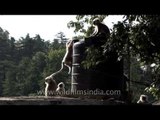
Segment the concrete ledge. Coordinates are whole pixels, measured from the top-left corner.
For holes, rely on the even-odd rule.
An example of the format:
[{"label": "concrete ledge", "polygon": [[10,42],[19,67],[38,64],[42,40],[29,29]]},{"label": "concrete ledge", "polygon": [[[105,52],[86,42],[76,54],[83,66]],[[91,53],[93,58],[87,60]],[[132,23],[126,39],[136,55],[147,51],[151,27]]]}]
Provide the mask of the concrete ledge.
[{"label": "concrete ledge", "polygon": [[23,96],[19,97],[0,97],[0,105],[112,105],[125,104],[125,103],[121,101],[117,101],[113,99],[104,100],[92,99],[76,98],[64,97],[56,96],[52,97],[38,96],[30,97],[26,96]]}]

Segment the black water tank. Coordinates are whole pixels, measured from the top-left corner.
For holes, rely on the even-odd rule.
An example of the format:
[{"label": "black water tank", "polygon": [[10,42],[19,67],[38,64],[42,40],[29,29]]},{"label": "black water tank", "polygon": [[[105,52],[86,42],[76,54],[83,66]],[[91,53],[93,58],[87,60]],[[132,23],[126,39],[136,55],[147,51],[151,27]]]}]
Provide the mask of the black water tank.
[{"label": "black water tank", "polygon": [[72,67],[72,78],[71,78],[72,80],[71,85],[72,83],[71,88],[71,90],[72,92],[76,90],[84,90],[88,88],[89,82],[89,81],[86,74],[87,74],[86,71],[87,70],[84,70],[81,64],[82,60],[86,59],[85,58],[85,44],[83,39],[80,40],[75,42],[74,43],[73,48],[73,52]]},{"label": "black water tank", "polygon": [[85,60],[86,55],[85,50],[87,45],[88,47],[91,42],[87,42],[87,44],[85,40],[81,39],[81,40],[75,42],[73,46],[73,50],[72,69],[72,81],[71,90],[72,92],[78,90],[94,90],[98,89],[103,90],[121,90],[123,91],[124,84],[123,77],[123,61],[117,61],[116,54],[117,53],[111,53],[111,57],[105,62],[100,64],[94,69],[84,69],[81,64],[82,61]]}]

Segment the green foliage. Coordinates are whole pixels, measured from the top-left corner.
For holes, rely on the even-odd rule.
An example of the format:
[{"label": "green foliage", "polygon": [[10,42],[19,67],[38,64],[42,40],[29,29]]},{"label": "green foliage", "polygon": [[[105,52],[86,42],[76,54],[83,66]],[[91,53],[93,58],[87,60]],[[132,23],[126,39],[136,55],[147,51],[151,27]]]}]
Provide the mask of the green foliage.
[{"label": "green foliage", "polygon": [[[159,98],[159,86],[159,72],[158,68],[160,61],[159,56],[160,50],[159,46],[160,44],[159,39],[160,39],[159,35],[160,29],[160,16],[156,15],[129,15],[125,18],[130,22],[128,23],[133,24],[136,20],[137,24],[131,26],[130,29],[131,33],[130,40],[131,54],[135,56],[141,63],[141,66],[143,62],[143,66],[148,66],[147,69],[149,68],[150,70],[144,75],[149,77],[144,78],[144,80],[149,82],[152,85],[149,87],[147,87],[145,92],[147,92],[152,95],[157,99]],[[150,67],[153,63],[156,65],[151,68],[152,67]],[[150,77],[148,76],[150,73]]]},{"label": "green foliage", "polygon": [[[57,71],[61,68],[61,62],[64,56],[65,52],[65,48],[61,49],[55,50],[50,50],[48,54],[48,58],[47,63],[49,64],[47,64],[45,73],[44,73],[46,76],[51,74],[52,73],[56,72]],[[58,83],[62,81],[65,82],[65,79],[68,79],[69,76],[67,75],[68,69],[68,68],[64,66],[64,68],[63,72],[56,75],[55,78]]]},{"label": "green foliage", "polygon": [[154,83],[152,83],[151,86],[145,88],[145,91],[151,94],[152,96],[153,94],[153,98],[154,96],[156,100],[158,100],[160,96],[160,91],[158,86]]},{"label": "green foliage", "polygon": [[[65,53],[65,43],[66,41],[60,43],[58,42],[53,41],[52,44],[50,41],[46,41],[41,38],[40,35],[36,35],[36,36],[32,38],[31,38],[28,33],[25,38],[21,37],[19,40],[15,40],[13,37],[9,38],[9,33],[1,28],[0,29],[0,96],[22,96],[33,95],[37,95],[37,91],[42,90],[44,90],[45,84],[44,82],[44,78],[60,69],[61,65],[61,61]],[[60,75],[57,75],[57,83],[58,83],[62,81],[64,82],[70,82],[70,79],[68,73],[67,75],[68,69],[64,69]],[[67,87],[68,86],[70,85],[67,83]]]},{"label": "green foliage", "polygon": [[103,56],[102,55],[102,51],[99,49],[93,46],[91,46],[87,48],[85,52],[86,52],[86,59],[83,61],[82,62],[83,67],[86,69],[93,68],[97,65],[103,61],[101,61],[102,57],[105,57]]},{"label": "green foliage", "polygon": [[133,23],[133,21],[137,20],[138,24],[136,24],[130,28],[131,30],[132,50],[135,56],[140,57],[138,58],[142,60],[141,61],[145,62],[146,64],[155,62],[155,61],[159,60],[159,51],[160,51],[159,47],[160,43],[159,42],[159,37],[160,39],[158,32],[159,34],[160,28],[160,22],[159,24],[160,17],[156,15],[134,15],[136,16],[131,15],[133,16],[129,16],[125,17],[130,20],[129,21]]},{"label": "green foliage", "polygon": [[32,58],[32,66],[36,66],[35,67],[38,71],[43,72],[43,70],[47,63],[46,64],[47,60],[46,62],[47,56],[44,52],[37,52]]},{"label": "green foliage", "polygon": [[[93,23],[92,24],[93,19],[97,18],[97,17],[101,20],[99,21],[103,21],[107,15],[77,15],[76,18],[77,21],[71,21],[68,23],[68,27],[71,28],[75,28],[74,32],[77,33],[83,33],[78,37],[76,38],[81,38],[88,37],[92,34],[94,30]],[[94,67],[100,63],[101,62],[103,62],[102,58],[104,57],[103,54],[102,48],[94,47],[96,46],[90,46],[92,47],[88,47],[86,51],[86,59],[82,62],[82,66],[83,65],[85,69],[90,69],[88,68]]]},{"label": "green foliage", "polygon": [[[131,80],[149,84],[151,84],[150,86],[146,86],[138,85],[132,81],[131,85],[131,89],[135,91],[136,94],[135,101],[142,92],[147,92],[152,95],[157,99],[159,99],[160,71],[159,67],[160,61],[160,16],[156,15],[124,15],[124,20],[120,21],[114,25],[109,39],[100,47],[92,46],[86,49],[87,59],[83,63],[85,68],[87,69],[91,67],[93,68],[100,63],[107,60],[109,55],[115,52],[118,56],[118,60],[124,59],[124,70]],[[13,37],[9,38],[9,32],[0,28],[0,95],[8,96],[36,94],[36,91],[44,89],[44,78],[54,72],[60,69],[61,65],[61,61],[65,53],[65,44],[66,40],[64,33],[61,32],[57,34],[58,36],[52,42],[43,40],[39,34],[32,38],[27,33],[26,37],[15,40]],[[76,21],[71,21],[67,24],[68,28],[74,28],[74,32],[80,34],[74,37],[80,39],[80,38],[89,37],[92,33],[94,29],[92,21],[95,17],[99,17],[102,22],[108,15],[76,15]],[[59,82],[66,82],[69,87],[70,79],[67,73],[69,69],[65,67],[62,73],[58,74],[55,79]],[[145,68],[148,70],[140,69],[144,66],[148,66]],[[150,67],[154,62],[155,66]],[[143,90],[147,87],[145,91]]]},{"label": "green foliage", "polygon": [[91,35],[94,29],[93,25],[92,20],[97,17],[101,20],[99,21],[103,21],[107,15],[77,15],[76,18],[77,21],[71,21],[67,24],[68,28],[75,28],[74,32],[76,33],[80,32],[78,33],[82,33],[83,36],[88,37]]},{"label": "green foliage", "polygon": [[[88,60],[82,62],[85,63],[85,68],[96,66],[97,63],[107,60],[110,52],[111,53],[116,52],[118,55],[118,60],[124,59],[125,60],[124,65],[124,70],[131,79],[134,80],[144,83],[146,83],[150,84],[155,81],[160,81],[159,79],[160,71],[158,70],[160,62],[160,39],[159,33],[160,31],[160,16],[156,15],[123,15],[123,20],[118,22],[118,23],[113,25],[113,28],[110,37],[106,43],[100,47],[104,50],[101,52],[95,48],[90,47],[92,48],[87,49],[87,54]],[[82,32],[84,36],[85,37],[89,37],[90,35],[93,31],[92,22],[91,22],[96,16],[100,17],[102,21],[107,16],[105,15],[77,15],[76,17],[77,21],[72,21],[68,23],[68,27],[70,27],[75,28],[75,32]],[[146,92],[144,90],[146,86],[143,86],[132,83],[132,90],[136,90],[139,89],[139,91],[136,95],[136,96],[141,94],[142,93]],[[160,88],[155,87],[157,88],[156,89],[152,87],[151,92],[147,91],[152,94],[154,95],[152,96],[159,96],[156,91]],[[147,71],[140,69],[140,68],[144,66],[147,66]],[[150,65],[154,64],[153,63],[156,65],[151,68]],[[159,82],[156,82],[155,85],[159,86]],[[137,61],[134,63],[133,58]],[[88,25],[85,28],[84,25]],[[132,65],[135,64],[136,63],[136,66]],[[137,96],[136,99],[138,98]]]},{"label": "green foliage", "polygon": [[58,42],[63,44],[66,43],[67,39],[64,33],[62,32],[60,32],[56,34],[57,39],[58,37]]},{"label": "green foliage", "polygon": [[[48,62],[49,64],[48,69],[52,70],[50,71],[53,72],[57,70],[60,69],[61,65],[61,62],[65,53],[65,49],[60,49],[62,50],[50,50],[48,54]],[[54,65],[54,69],[53,67]]]},{"label": "green foliage", "polygon": [[6,78],[4,82],[3,83],[3,95],[6,96],[21,95],[18,93],[20,93],[19,89],[18,85],[19,86],[18,82],[16,82],[17,80],[16,79],[16,75],[14,75],[18,72],[16,70],[14,71],[8,71],[6,74],[7,77]]}]

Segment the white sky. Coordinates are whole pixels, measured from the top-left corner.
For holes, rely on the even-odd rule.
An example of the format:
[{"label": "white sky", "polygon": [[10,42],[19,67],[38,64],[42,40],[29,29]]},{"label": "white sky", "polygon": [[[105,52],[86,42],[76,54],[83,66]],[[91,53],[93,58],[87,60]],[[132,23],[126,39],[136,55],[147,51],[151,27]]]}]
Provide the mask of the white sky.
[{"label": "white sky", "polygon": [[[17,40],[21,37],[25,37],[29,32],[30,37],[35,37],[36,34],[39,34],[41,37],[43,39],[52,41],[55,37],[56,34],[61,31],[62,33],[63,31],[67,38],[71,38],[75,35],[73,31],[73,29],[68,29],[67,27],[67,23],[72,20],[75,20],[75,16],[77,15],[0,15],[0,26],[3,30],[7,30],[10,34],[10,36],[15,38]],[[122,20],[122,16],[120,15],[110,15],[112,16],[108,16],[104,21],[105,24],[110,28],[112,28],[112,22],[117,22],[118,20]]]}]

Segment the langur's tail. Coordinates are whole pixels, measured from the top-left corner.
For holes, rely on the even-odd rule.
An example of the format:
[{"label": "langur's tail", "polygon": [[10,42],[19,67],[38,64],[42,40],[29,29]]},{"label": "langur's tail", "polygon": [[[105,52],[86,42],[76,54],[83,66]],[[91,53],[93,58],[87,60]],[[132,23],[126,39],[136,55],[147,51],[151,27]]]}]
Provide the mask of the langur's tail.
[{"label": "langur's tail", "polygon": [[70,66],[68,67],[69,71],[68,74],[72,73],[71,72],[71,67]]},{"label": "langur's tail", "polygon": [[52,77],[59,73],[63,70],[64,64],[63,62],[62,62],[60,70],[58,70],[58,71],[53,73],[52,75],[51,73],[51,77]]}]

